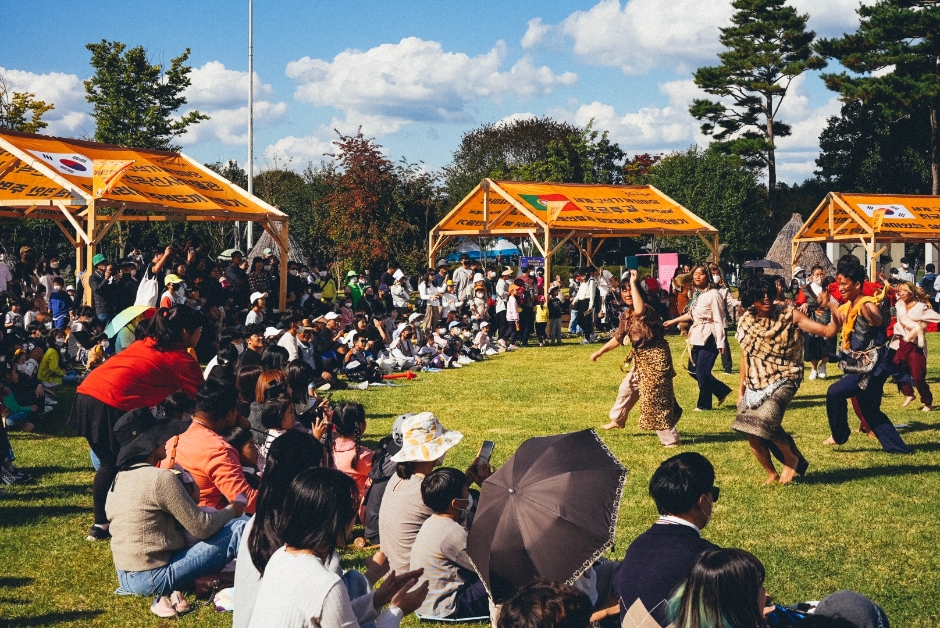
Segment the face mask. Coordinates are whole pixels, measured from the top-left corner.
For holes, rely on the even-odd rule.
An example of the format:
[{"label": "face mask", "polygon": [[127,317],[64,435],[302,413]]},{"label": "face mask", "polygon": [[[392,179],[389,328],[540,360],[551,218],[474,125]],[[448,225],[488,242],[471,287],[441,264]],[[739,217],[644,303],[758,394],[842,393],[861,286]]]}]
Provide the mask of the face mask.
[{"label": "face mask", "polygon": [[65,339],[63,338],[56,338],[55,340],[55,344],[58,346],[63,346],[65,343]]},{"label": "face mask", "polygon": [[904,263],[900,266],[902,266],[902,268],[906,270],[908,268],[908,264]]},{"label": "face mask", "polygon": [[266,271],[270,271],[272,267],[272,265],[270,264],[266,264],[262,267]]},{"label": "face mask", "polygon": [[306,279],[307,278],[309,277],[309,272],[304,271],[300,273],[300,276]]},{"label": "face mask", "polygon": [[720,283],[721,279],[719,275],[712,275],[713,282],[717,284],[718,283]]},{"label": "face mask", "polygon": [[815,275],[812,279],[812,283],[818,286],[821,285],[823,278],[821,277],[815,277]]},{"label": "face mask", "polygon": [[299,274],[297,270],[295,269],[293,270],[291,270],[290,273],[291,275],[298,276]]},{"label": "face mask", "polygon": [[320,277],[326,277],[327,274],[326,271],[320,271],[319,274]]},{"label": "face mask", "polygon": [[240,356],[243,352],[244,352],[245,348],[243,343],[240,343],[235,345],[237,351]]},{"label": "face mask", "polygon": [[314,292],[312,296],[316,299],[321,299],[322,295],[322,293],[318,293]]},{"label": "face mask", "polygon": [[350,302],[344,302],[344,307],[348,307],[346,308],[352,307],[352,303]]},{"label": "face mask", "polygon": [[102,348],[105,349],[106,349],[110,346],[110,342],[107,340],[105,340],[100,343]]}]

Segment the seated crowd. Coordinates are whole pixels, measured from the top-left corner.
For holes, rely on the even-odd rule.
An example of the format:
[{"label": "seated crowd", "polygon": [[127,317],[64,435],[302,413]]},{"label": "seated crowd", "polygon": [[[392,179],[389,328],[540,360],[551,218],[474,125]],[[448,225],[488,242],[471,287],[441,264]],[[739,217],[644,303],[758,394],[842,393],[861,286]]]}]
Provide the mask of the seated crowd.
[{"label": "seated crowd", "polygon": [[[88,441],[95,464],[93,541],[110,539],[118,594],[156,597],[150,610],[164,618],[191,611],[186,595],[204,578],[231,583],[235,628],[298,626],[395,628],[410,613],[446,621],[490,617],[498,628],[585,628],[593,622],[619,623],[629,615],[636,625],[688,628],[756,628],[778,624],[788,610],[773,605],[764,588],[765,568],[750,552],[721,548],[701,538],[719,495],[712,464],[691,451],[669,458],[654,472],[648,488],[660,518],[631,544],[621,562],[602,561],[588,568],[572,585],[537,580],[494,601],[475,571],[466,547],[482,485],[493,469],[478,457],[465,471],[442,465],[449,450],[461,444],[464,435],[448,429],[430,412],[400,415],[373,451],[362,444],[370,424],[366,409],[356,402],[332,403],[328,391],[379,384],[389,372],[459,367],[528,339],[523,305],[530,281],[504,282],[510,305],[492,314],[495,272],[475,273],[468,259],[448,278],[447,267],[426,272],[419,290],[424,311],[411,311],[409,279],[393,264],[374,286],[352,271],[342,291],[326,273],[290,262],[290,308],[274,319],[266,308],[279,272],[274,257],[256,258],[248,270],[237,251],[228,267],[213,265],[191,245],[183,258],[169,248],[148,264],[130,259],[116,265],[95,257],[96,273],[80,280],[93,295],[93,307],[71,306],[63,318],[37,316],[24,328],[18,299],[11,299],[2,341],[4,428],[0,433],[3,473],[14,481],[29,480],[15,465],[6,429],[30,429],[55,402],[54,392],[75,366],[86,366],[68,424]],[[823,599],[805,625],[864,628],[889,625],[882,609],[860,594],[842,590]],[[103,335],[107,324],[123,311],[149,280],[165,288],[160,307],[127,319],[114,336]],[[358,521],[368,543],[380,545],[361,571],[344,568],[342,554]],[[51,291],[69,293],[54,272]],[[490,322],[504,331],[490,341]],[[20,289],[33,275],[22,272]]]}]

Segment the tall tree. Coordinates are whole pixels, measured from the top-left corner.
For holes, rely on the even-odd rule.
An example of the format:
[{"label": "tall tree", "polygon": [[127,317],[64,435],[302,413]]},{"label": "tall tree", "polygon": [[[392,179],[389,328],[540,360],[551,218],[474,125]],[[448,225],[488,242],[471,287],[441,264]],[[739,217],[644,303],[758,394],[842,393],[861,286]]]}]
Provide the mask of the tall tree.
[{"label": "tall tree", "polygon": [[0,127],[30,133],[36,133],[49,125],[42,119],[43,115],[54,108],[53,104],[35,99],[35,94],[26,92],[12,92],[7,86],[2,76],[0,76]]},{"label": "tall tree", "polygon": [[624,154],[618,145],[610,141],[606,132],[595,131],[590,124],[585,128],[544,117],[518,120],[502,124],[489,124],[465,133],[451,163],[444,170],[444,188],[451,204],[456,204],[484,178],[589,183],[622,183],[622,162]]},{"label": "tall tree", "polygon": [[940,194],[940,133],[938,115],[940,104],[940,7],[935,0],[879,0],[873,4],[859,6],[860,25],[856,32],[837,39],[821,39],[816,48],[823,54],[836,59],[855,75],[846,72],[826,74],[822,76],[829,89],[839,92],[844,100],[859,100],[881,106],[889,118],[898,118],[921,110],[930,122],[930,152],[932,195]]},{"label": "tall tree", "polygon": [[85,47],[92,53],[91,64],[94,69],[94,75],[84,83],[87,101],[94,106],[92,115],[96,121],[95,140],[118,145],[165,150],[179,150],[172,142],[190,126],[209,118],[196,110],[176,118],[176,112],[187,102],[182,92],[192,83],[189,77],[192,67],[185,65],[190,52],[188,48],[178,57],[171,60],[169,69],[164,69],[163,65],[150,63],[142,46],[129,49],[122,43],[103,40],[99,43],[90,43]]},{"label": "tall tree", "polygon": [[322,200],[325,233],[334,246],[334,257],[359,270],[369,269],[374,273],[381,271],[383,262],[394,258],[405,268],[417,269],[425,263],[427,224],[434,225],[440,213],[440,194],[433,175],[424,175],[419,167],[407,164],[397,166],[382,154],[381,148],[373,139],[364,137],[360,129],[355,136],[340,135],[335,144],[338,149],[333,158],[322,170],[323,184],[327,192]]},{"label": "tall tree", "polygon": [[816,161],[818,177],[832,189],[857,192],[882,193],[927,194],[931,190],[930,127],[927,111],[921,109],[896,119],[890,118],[880,105],[852,100],[843,104],[839,116],[830,117],[820,136],[820,154]]},{"label": "tall tree", "polygon": [[702,126],[702,133],[716,137],[718,149],[743,158],[745,165],[766,170],[771,213],[774,213],[774,194],[777,183],[775,156],[775,140],[791,134],[791,127],[777,118],[780,107],[793,80],[807,70],[824,68],[827,62],[811,49],[815,33],[806,29],[807,15],[799,13],[784,0],[734,0],[731,5],[737,10],[732,17],[732,26],[721,29],[720,43],[727,49],[718,55],[721,62],[719,66],[699,68],[694,75],[695,84],[708,93],[719,97],[718,101],[695,99],[689,111],[697,119],[706,121]]},{"label": "tall tree", "polygon": [[[714,148],[703,150],[694,146],[686,151],[669,155],[650,169],[648,182],[719,230],[722,242],[727,243],[731,256],[741,260],[760,255],[766,250],[767,240],[775,235],[768,232],[768,213],[766,207],[766,194],[752,170],[745,168],[737,157],[723,154]],[[707,251],[698,238],[676,238],[676,248],[699,260],[707,259]]]}]

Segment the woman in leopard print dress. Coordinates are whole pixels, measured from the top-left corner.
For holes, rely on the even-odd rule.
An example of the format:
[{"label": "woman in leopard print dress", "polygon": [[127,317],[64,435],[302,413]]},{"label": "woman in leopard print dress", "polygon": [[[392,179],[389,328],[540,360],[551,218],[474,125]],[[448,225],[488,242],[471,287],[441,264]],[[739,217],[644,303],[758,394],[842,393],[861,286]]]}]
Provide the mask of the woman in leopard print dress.
[{"label": "woman in leopard print dress", "polygon": [[591,356],[593,362],[605,353],[629,341],[633,348],[627,359],[627,363],[633,362],[632,367],[625,377],[611,413],[612,422],[602,427],[608,429],[624,427],[629,410],[639,401],[640,405],[639,428],[656,431],[664,447],[674,447],[680,444],[678,433],[675,428],[682,412],[675,399],[673,380],[676,374],[661,318],[654,309],[645,304],[638,284],[636,270],[630,270],[629,285],[622,290],[622,297],[625,307],[621,316],[619,326],[612,339]]}]

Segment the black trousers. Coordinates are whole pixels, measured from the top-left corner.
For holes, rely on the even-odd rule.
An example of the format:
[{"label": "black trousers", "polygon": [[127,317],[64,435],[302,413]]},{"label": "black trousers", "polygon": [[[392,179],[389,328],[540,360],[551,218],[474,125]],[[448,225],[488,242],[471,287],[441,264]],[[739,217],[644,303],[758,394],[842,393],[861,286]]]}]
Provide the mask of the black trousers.
[{"label": "black trousers", "polygon": [[692,346],[691,355],[692,364],[688,371],[693,372],[699,387],[699,393],[697,407],[703,410],[712,410],[712,395],[721,401],[730,394],[732,389],[711,374],[719,354],[714,336],[710,336],[703,346]]},{"label": "black trousers", "polygon": [[725,352],[720,355],[721,359],[722,366],[725,373],[731,373],[733,370],[733,365],[732,358],[729,341],[727,334],[726,335],[724,346]]}]

